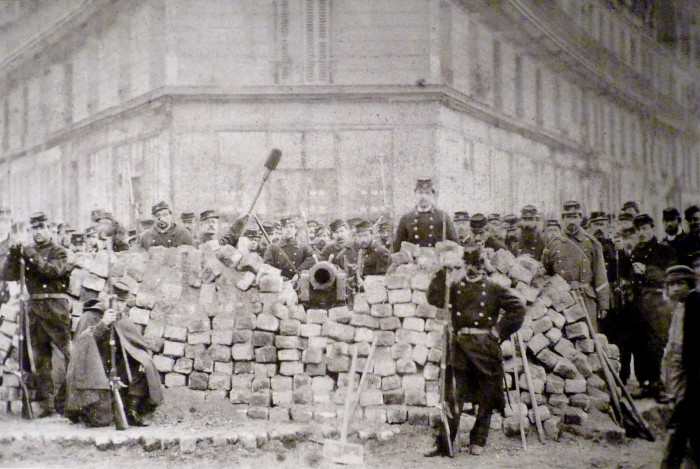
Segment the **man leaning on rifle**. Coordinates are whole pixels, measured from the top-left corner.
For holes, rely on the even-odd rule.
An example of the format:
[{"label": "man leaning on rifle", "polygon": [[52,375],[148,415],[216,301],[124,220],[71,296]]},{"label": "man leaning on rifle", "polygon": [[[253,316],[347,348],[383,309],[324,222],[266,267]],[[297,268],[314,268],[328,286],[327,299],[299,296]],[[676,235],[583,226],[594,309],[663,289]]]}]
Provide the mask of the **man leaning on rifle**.
[{"label": "man leaning on rifle", "polygon": [[[451,414],[448,418],[450,435],[445,435],[441,425],[434,449],[425,455],[429,457],[448,454],[445,437],[450,437],[453,447],[459,427],[460,416],[464,403],[470,402],[477,408],[476,421],[470,435],[470,453],[476,455],[482,454],[486,442],[493,410],[503,413],[505,405],[503,381],[504,377],[503,360],[500,343],[520,328],[525,317],[525,305],[513,291],[495,283],[486,277],[481,249],[478,245],[468,245],[464,250],[461,262],[455,267],[448,266],[437,272],[429,287],[427,297],[430,304],[444,309],[446,297],[445,290],[447,282],[450,286],[448,306],[454,335],[449,349],[445,379],[446,406]],[[499,320],[500,309],[504,313]]]}]

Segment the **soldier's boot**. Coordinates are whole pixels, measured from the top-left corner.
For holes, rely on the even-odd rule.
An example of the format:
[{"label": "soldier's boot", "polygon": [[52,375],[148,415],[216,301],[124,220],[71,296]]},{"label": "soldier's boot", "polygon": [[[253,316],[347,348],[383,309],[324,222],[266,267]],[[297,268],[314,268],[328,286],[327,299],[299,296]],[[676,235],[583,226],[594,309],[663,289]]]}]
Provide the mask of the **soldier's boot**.
[{"label": "soldier's boot", "polygon": [[140,411],[140,398],[136,396],[127,396],[126,401],[126,409],[127,421],[130,426],[141,427],[146,427],[150,425],[149,423],[145,421],[143,416]]}]

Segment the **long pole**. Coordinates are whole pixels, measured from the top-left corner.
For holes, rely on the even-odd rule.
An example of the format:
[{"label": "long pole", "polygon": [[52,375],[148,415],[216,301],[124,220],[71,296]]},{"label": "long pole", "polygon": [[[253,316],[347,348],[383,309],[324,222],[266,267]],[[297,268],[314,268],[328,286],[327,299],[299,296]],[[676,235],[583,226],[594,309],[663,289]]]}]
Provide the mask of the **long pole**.
[{"label": "long pole", "polygon": [[[526,450],[527,448],[527,442],[525,434],[524,425],[524,416],[522,415],[521,408],[522,408],[520,390],[517,361],[515,365],[514,375],[515,387],[517,395],[517,403],[516,401],[517,408],[516,410],[518,415],[520,435],[521,435],[521,441],[523,449]],[[516,337],[514,333],[511,337],[511,341],[513,344],[514,350],[515,354],[515,349]]]},{"label": "long pole", "polygon": [[516,333],[518,340],[520,350],[529,393],[531,398],[531,403],[539,439],[540,443],[545,444],[545,437],[539,413],[534,387],[526,354],[526,348],[518,330]]}]

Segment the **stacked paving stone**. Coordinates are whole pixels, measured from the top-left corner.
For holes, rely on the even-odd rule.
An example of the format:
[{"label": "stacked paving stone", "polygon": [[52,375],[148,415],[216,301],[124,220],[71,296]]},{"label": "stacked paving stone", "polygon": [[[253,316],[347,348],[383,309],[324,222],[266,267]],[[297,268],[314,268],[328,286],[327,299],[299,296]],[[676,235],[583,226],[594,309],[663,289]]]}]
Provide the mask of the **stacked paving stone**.
[{"label": "stacked paving stone", "polygon": [[19,379],[15,372],[19,369],[17,357],[19,306],[19,291],[15,284],[10,284],[10,299],[0,307],[0,413],[10,412],[19,414],[21,410],[21,396],[19,392]]},{"label": "stacked paving stone", "polygon": [[[73,314],[74,327],[81,314],[80,302],[105,293],[109,279],[127,284],[136,295],[129,316],[141,329],[166,388],[187,387],[197,392],[222,394],[247,417],[280,421],[334,421],[341,413],[347,387],[352,347],[358,347],[357,383],[375,337],[378,343],[356,416],[380,423],[435,424],[437,416],[439,367],[443,323],[436,308],[426,303],[426,291],[444,253],[406,243],[392,256],[393,266],[386,276],[365,278],[365,292],[356,295],[351,310],[346,305],[328,309],[307,309],[299,305],[296,294],[276,269],[264,264],[257,254],[239,251],[230,246],[204,245],[200,247],[153,248],[148,252],[126,252],[87,259],[71,275],[70,294],[76,299]],[[521,333],[527,347],[540,414],[550,435],[558,435],[562,422],[583,423],[591,406],[605,409],[609,401],[591,338],[566,283],[559,277],[545,278],[540,264],[528,257],[514,258],[509,252],[490,253],[491,279],[513,288],[526,300],[528,313]],[[16,365],[16,352],[12,352],[17,303],[1,308],[0,347],[5,369],[0,394],[0,408],[17,412],[20,408],[16,379],[10,372]],[[512,343],[507,339],[502,345],[509,387],[516,378],[522,387],[520,411],[533,420],[527,384]],[[506,431],[517,430],[518,422],[511,407],[504,422]],[[612,360],[618,360],[617,348],[598,335]],[[514,391],[510,391],[512,403],[518,402]]]}]

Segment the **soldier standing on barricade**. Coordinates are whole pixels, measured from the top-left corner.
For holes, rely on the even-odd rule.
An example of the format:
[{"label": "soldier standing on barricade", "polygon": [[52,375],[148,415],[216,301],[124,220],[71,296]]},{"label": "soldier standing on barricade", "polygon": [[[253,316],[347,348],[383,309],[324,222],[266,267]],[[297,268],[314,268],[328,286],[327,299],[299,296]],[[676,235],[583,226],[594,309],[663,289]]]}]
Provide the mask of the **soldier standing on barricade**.
[{"label": "soldier standing on barricade", "polygon": [[[449,437],[454,447],[464,403],[471,402],[477,409],[475,424],[470,433],[470,452],[475,455],[482,454],[488,436],[493,410],[503,412],[505,407],[503,358],[500,343],[520,328],[525,317],[525,305],[513,291],[493,282],[485,276],[481,248],[476,245],[468,245],[464,250],[461,264],[457,266],[444,266],[432,279],[427,294],[428,302],[436,307],[448,309],[450,323],[454,333],[452,345],[449,349],[445,379],[447,407],[452,415],[448,417],[450,434],[445,436],[442,426],[439,431],[434,449],[424,455],[429,457],[449,455],[445,439]],[[449,284],[449,295],[446,295],[446,284]],[[444,303],[449,297],[449,305]],[[456,389],[452,388],[453,381]]]},{"label": "soldier standing on barricade", "polygon": [[381,245],[373,238],[372,229],[372,225],[369,221],[363,220],[356,225],[357,237],[358,256],[356,272],[358,283],[361,283],[361,279],[368,275],[386,275],[391,261],[389,251]]},{"label": "soldier standing on barricade", "polygon": [[565,229],[560,237],[552,239],[543,253],[542,262],[548,274],[553,275],[558,274],[566,280],[571,287],[582,291],[582,296],[590,313],[594,329],[598,332],[597,319],[605,317],[609,308],[609,285],[603,257],[602,247],[596,239],[584,231],[580,226],[582,215],[580,204],[575,201],[568,201],[563,204],[562,220],[565,225]]},{"label": "soldier standing on barricade", "polygon": [[323,249],[320,256],[321,260],[328,261],[333,263],[346,272],[349,283],[354,285],[354,269],[357,263],[357,249],[353,235],[346,220],[337,219],[330,223],[330,226],[333,237],[333,241]]},{"label": "soldier standing on barricade", "polygon": [[635,374],[640,384],[641,389],[639,396],[663,400],[664,396],[660,373],[663,350],[667,340],[672,311],[669,304],[664,297],[664,281],[665,269],[677,263],[674,249],[667,244],[658,242],[654,229],[654,222],[648,214],[636,216],[634,222],[637,229],[639,242],[632,252],[631,259],[633,271],[633,321],[630,327],[633,335],[632,340],[635,369]]},{"label": "soldier standing on barricade", "polygon": [[151,212],[156,221],[154,226],[150,229],[142,234],[140,240],[141,247],[146,250],[153,246],[176,247],[182,245],[193,245],[193,239],[192,234],[186,229],[175,224],[172,219],[172,211],[169,205],[165,202],[159,202],[153,206]]},{"label": "soldier standing on barricade", "polygon": [[200,213],[199,222],[200,229],[199,230],[199,234],[198,245],[206,244],[212,241],[219,245],[218,235],[219,225],[219,216],[215,210],[205,210]]},{"label": "soldier standing on barricade", "polygon": [[65,383],[54,381],[52,358],[54,347],[62,354],[67,365],[69,363],[70,319],[70,303],[67,293],[70,273],[74,266],[68,260],[68,251],[52,240],[47,218],[44,213],[38,212],[31,215],[30,222],[34,244],[26,246],[19,244],[12,246],[8,255],[0,277],[6,280],[20,280],[20,271],[24,262],[26,287],[29,294],[26,339],[27,348],[24,352],[29,358],[23,362],[29,367],[26,371],[31,371],[28,387],[36,390],[36,398],[42,410],[42,416],[48,416],[57,412],[62,413],[65,401]]},{"label": "soldier standing on barricade", "polygon": [[256,229],[249,228],[245,230],[243,235],[248,241],[248,248],[249,252],[259,254],[261,257],[264,256],[265,250],[260,244],[261,238],[261,233]]},{"label": "soldier standing on barricade", "polygon": [[282,231],[282,238],[279,242],[274,243],[267,247],[263,258],[264,262],[272,266],[281,270],[282,274],[285,278],[295,280],[299,273],[312,267],[315,262],[313,255],[313,251],[308,245],[300,243],[297,239],[297,230],[296,223],[293,217],[289,216],[281,219]]},{"label": "soldier standing on barricade", "polygon": [[436,242],[443,240],[443,220],[446,227],[446,239],[459,242],[453,221],[447,213],[435,207],[436,192],[431,179],[418,179],[415,188],[416,205],[414,209],[401,217],[392,246],[392,252],[398,252],[401,247],[401,243],[405,241],[424,247],[434,247]]},{"label": "soldier standing on barricade", "polygon": [[694,261],[700,257],[700,207],[694,205],[687,208],[684,212],[684,217],[688,225],[689,231],[683,238],[677,242],[675,247],[679,263],[686,265],[692,268]]}]

